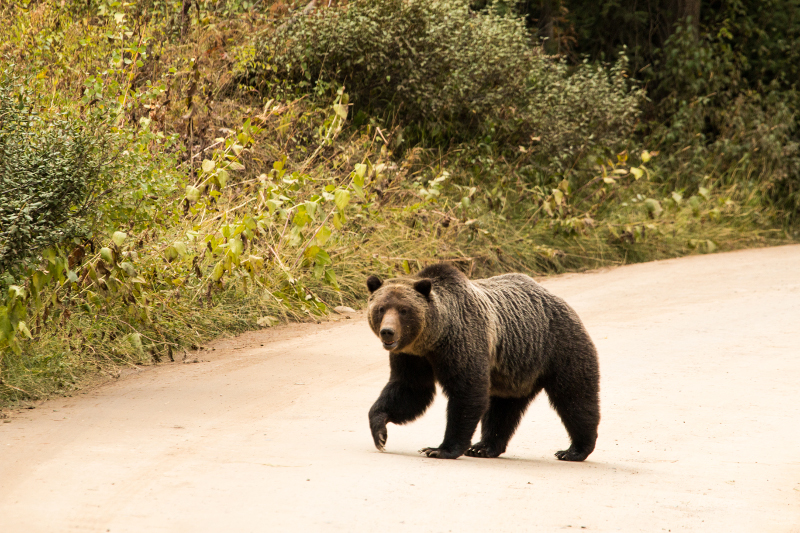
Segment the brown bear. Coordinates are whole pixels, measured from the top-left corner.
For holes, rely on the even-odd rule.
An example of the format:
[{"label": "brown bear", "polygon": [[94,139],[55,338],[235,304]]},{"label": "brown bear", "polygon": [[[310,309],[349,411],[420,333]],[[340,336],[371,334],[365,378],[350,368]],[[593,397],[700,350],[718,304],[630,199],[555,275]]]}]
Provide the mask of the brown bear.
[{"label": "brown bear", "polygon": [[[371,328],[389,352],[391,378],[368,413],[375,446],[383,451],[387,437],[387,423],[404,424],[422,415],[432,402],[437,381],[448,398],[446,429],[443,442],[437,447],[419,450],[429,457],[456,458],[464,454],[475,457],[496,457],[503,453],[527,407],[537,394],[544,389],[572,439],[570,447],[555,454],[559,460],[582,461],[594,450],[599,422],[599,366],[595,347],[577,315],[562,299],[552,294],[525,274],[509,274],[471,281],[451,264],[437,264],[424,269],[414,276],[383,281],[375,276],[368,277],[368,319]],[[473,445],[470,441],[480,420],[481,440]]]}]

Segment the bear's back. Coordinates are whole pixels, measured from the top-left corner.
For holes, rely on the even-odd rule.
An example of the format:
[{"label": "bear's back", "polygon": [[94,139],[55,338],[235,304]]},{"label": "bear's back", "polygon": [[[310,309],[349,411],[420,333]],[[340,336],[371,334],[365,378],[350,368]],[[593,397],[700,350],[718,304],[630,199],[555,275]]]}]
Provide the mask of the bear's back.
[{"label": "bear's back", "polygon": [[574,347],[592,345],[576,313],[560,298],[552,294],[528,276],[521,274],[506,274],[490,278],[471,281],[478,297],[486,301],[489,308],[490,322],[494,323],[494,339],[495,351],[492,363],[492,379],[494,393],[502,395],[504,391],[512,397],[530,388],[539,376],[543,374],[555,359],[559,359],[565,351],[571,351]]}]

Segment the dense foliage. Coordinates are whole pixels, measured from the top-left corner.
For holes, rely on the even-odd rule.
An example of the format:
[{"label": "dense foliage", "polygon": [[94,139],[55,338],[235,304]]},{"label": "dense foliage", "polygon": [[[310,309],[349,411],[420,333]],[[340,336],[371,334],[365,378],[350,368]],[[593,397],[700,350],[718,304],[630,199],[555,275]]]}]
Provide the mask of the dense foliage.
[{"label": "dense foliage", "polygon": [[472,139],[528,147],[542,156],[539,163],[560,170],[576,165],[578,157],[596,153],[598,149],[617,151],[623,149],[639,113],[642,92],[631,89],[626,77],[624,57],[608,71],[602,65],[582,64],[574,67],[545,56],[532,42],[521,20],[490,10],[474,13],[463,0],[390,0],[350,3],[346,8],[324,10],[265,33],[258,41],[255,57],[247,66],[246,79],[266,95],[280,85],[306,91],[345,84],[352,101],[357,124],[368,114],[378,115],[405,126],[406,147],[418,142],[466,141]]},{"label": "dense foliage", "polygon": [[45,248],[64,243],[70,239],[88,235],[93,201],[98,195],[103,184],[102,168],[103,138],[95,136],[74,121],[56,116],[45,121],[34,109],[35,103],[22,85],[7,77],[0,81],[0,189],[3,193],[0,203],[0,273],[19,265]]},{"label": "dense foliage", "polygon": [[[658,15],[663,35],[647,37],[649,68],[639,69],[644,52],[619,40],[592,53],[571,2],[487,2],[460,0],[363,0],[308,3],[300,0],[147,0],[126,4],[111,0],[39,0],[0,4],[0,67],[15,74],[5,78],[0,93],[0,243],[4,262],[0,276],[0,402],[32,399],[79,385],[84,377],[101,371],[114,376],[121,365],[197,358],[185,352],[212,338],[290,320],[324,320],[333,305],[361,305],[366,274],[399,275],[445,259],[476,277],[515,270],[538,275],[800,239],[795,223],[798,196],[796,104],[790,77],[767,73],[791,68],[743,56],[739,43],[714,27],[705,8],[697,24],[667,11]],[[613,17],[632,7],[626,2],[602,2],[603,12],[586,8],[581,17]],[[609,37],[628,30],[605,23]],[[791,31],[780,30],[781,38],[793,43]],[[694,0],[664,3],[699,6]],[[529,18],[515,18],[522,7]]]},{"label": "dense foliage", "polygon": [[495,9],[522,14],[547,51],[569,57],[572,62],[608,60],[623,51],[629,59],[632,75],[647,86],[650,105],[646,106],[638,138],[668,155],[662,160],[671,184],[696,190],[706,175],[717,175],[730,184],[746,179],[783,212],[785,222],[797,219],[800,208],[800,137],[798,81],[800,77],[800,0],[659,0],[647,2],[608,0],[597,2],[582,0],[527,0],[523,2],[477,0],[471,3],[475,10]]}]

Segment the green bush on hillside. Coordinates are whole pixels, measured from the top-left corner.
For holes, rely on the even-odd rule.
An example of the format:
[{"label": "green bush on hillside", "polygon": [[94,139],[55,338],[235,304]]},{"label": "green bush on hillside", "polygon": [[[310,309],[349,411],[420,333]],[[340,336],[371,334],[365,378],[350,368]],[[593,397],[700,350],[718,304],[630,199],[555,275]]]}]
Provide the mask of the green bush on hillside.
[{"label": "green bush on hillside", "polygon": [[545,56],[532,42],[522,20],[492,12],[471,13],[465,0],[374,0],[352,3],[343,9],[327,9],[284,25],[259,37],[255,57],[247,66],[248,82],[267,94],[279,88],[308,92],[323,89],[330,84],[344,84],[354,104],[356,117],[362,112],[387,116],[408,128],[416,140],[423,138],[441,142],[481,139],[534,148],[550,163],[565,169],[574,164],[575,157],[589,155],[594,147],[618,148],[630,133],[638,115],[642,92],[629,90],[622,62],[610,70],[585,63],[574,67]]},{"label": "green bush on hillside", "polygon": [[91,135],[73,121],[62,118],[44,120],[36,113],[34,101],[24,87],[7,77],[0,81],[0,189],[2,196],[0,203],[0,272],[8,271],[43,249],[87,234],[92,212],[92,202],[103,182],[101,157],[104,141]]},{"label": "green bush on hillside", "polygon": [[674,185],[696,190],[706,174],[714,173],[723,178],[722,183],[739,183],[754,187],[792,219],[800,211],[800,141],[796,107],[799,93],[794,89],[787,89],[774,80],[755,89],[746,78],[745,62],[724,32],[714,36],[706,32],[698,36],[684,26],[678,25],[661,52],[655,65],[658,90],[653,93],[663,122],[650,121],[652,144],[662,147],[666,153],[665,163],[679,171],[674,174]]}]

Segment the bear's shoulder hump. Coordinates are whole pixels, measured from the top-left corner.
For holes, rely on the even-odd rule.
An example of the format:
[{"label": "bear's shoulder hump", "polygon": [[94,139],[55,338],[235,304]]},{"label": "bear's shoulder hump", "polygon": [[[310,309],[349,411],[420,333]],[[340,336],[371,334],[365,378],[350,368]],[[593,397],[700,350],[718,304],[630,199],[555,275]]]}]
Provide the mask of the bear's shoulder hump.
[{"label": "bear's shoulder hump", "polygon": [[428,278],[441,281],[456,281],[467,280],[467,276],[450,263],[439,263],[427,267],[417,273],[415,277],[422,278]]}]

